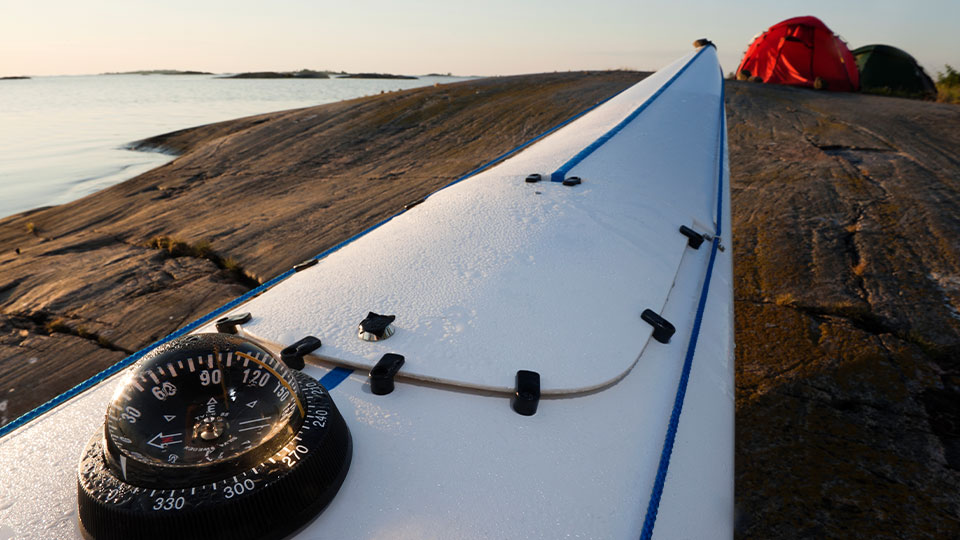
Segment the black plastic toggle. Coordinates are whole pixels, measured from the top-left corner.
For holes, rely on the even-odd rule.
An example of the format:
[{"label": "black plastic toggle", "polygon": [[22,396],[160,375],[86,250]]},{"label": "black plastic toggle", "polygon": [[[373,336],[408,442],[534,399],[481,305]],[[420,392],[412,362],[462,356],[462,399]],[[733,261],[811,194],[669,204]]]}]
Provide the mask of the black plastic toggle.
[{"label": "black plastic toggle", "polygon": [[408,203],[404,205],[404,210],[409,210],[414,207],[422,203],[426,200],[426,197],[424,197],[412,202]]},{"label": "black plastic toggle", "polygon": [[642,319],[654,327],[653,334],[654,339],[661,343],[667,344],[675,331],[675,327],[665,319],[650,309],[646,309],[641,315]]},{"label": "black plastic toggle", "polygon": [[712,46],[716,49],[716,45],[713,42],[706,38],[700,38],[693,42],[694,48],[700,48],[706,46]]},{"label": "black plastic toggle", "polygon": [[321,340],[313,336],[307,336],[280,351],[281,359],[289,368],[297,370],[302,370],[305,365],[304,356],[317,349],[321,346]]},{"label": "black plastic toggle", "polygon": [[538,405],[540,398],[540,376],[538,372],[523,370],[518,370],[516,376],[516,389],[511,401],[512,408],[519,414],[526,416],[533,416],[537,411]]},{"label": "black plastic toggle", "polygon": [[683,225],[679,228],[679,232],[688,238],[688,245],[694,249],[699,249],[704,240],[703,235]]},{"label": "black plastic toggle", "polygon": [[536,183],[542,180],[542,175],[537,173],[534,173],[529,175],[525,178],[525,182],[530,183]]},{"label": "black plastic toggle", "polygon": [[581,184],[581,178],[576,176],[566,178],[562,181],[562,185],[567,186],[574,186],[580,184]]},{"label": "black plastic toggle", "polygon": [[252,317],[250,312],[245,312],[239,314],[223,317],[215,321],[215,325],[218,332],[230,334],[236,334],[237,332],[236,328],[241,325],[251,320]]},{"label": "black plastic toggle", "polygon": [[717,46],[713,44],[713,42],[706,38],[701,38],[693,42],[693,48],[698,49],[701,47],[712,47],[716,50]]},{"label": "black plastic toggle", "polygon": [[369,372],[370,382],[370,387],[373,394],[378,395],[386,395],[391,393],[394,389],[394,378],[406,360],[403,355],[392,353],[386,353]]},{"label": "black plastic toggle", "polygon": [[387,327],[397,318],[393,315],[381,315],[369,311],[367,317],[361,321],[359,325],[361,330],[365,333],[369,333],[375,336],[379,339],[383,338]]},{"label": "black plastic toggle", "polygon": [[303,270],[313,266],[317,264],[318,259],[314,258],[313,259],[309,259],[297,264],[292,267],[295,272],[299,272]]}]

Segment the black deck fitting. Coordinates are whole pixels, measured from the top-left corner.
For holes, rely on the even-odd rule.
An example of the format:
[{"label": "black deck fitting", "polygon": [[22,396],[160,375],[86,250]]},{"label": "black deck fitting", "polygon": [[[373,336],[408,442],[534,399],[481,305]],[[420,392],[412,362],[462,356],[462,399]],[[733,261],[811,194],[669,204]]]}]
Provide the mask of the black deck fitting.
[{"label": "black deck fitting", "polygon": [[369,311],[367,317],[360,322],[359,325],[363,332],[372,334],[379,339],[383,338],[387,327],[397,318],[393,315],[381,315]]},{"label": "black deck fitting", "polygon": [[302,370],[305,365],[304,356],[321,347],[321,340],[314,336],[307,336],[280,351],[281,359],[289,368],[297,370]]},{"label": "black deck fitting", "polygon": [[567,186],[574,186],[582,183],[581,178],[576,176],[566,178],[562,181],[562,185]]},{"label": "black deck fitting", "polygon": [[694,41],[694,48],[698,48],[706,46],[712,46],[716,49],[716,45],[712,41],[707,38],[701,38]]},{"label": "black deck fitting", "polygon": [[424,202],[426,198],[424,197],[404,205],[404,210],[408,210]]},{"label": "black deck fitting", "polygon": [[216,320],[215,325],[218,332],[222,333],[233,334],[237,334],[237,327],[251,320],[251,313],[247,312],[224,317]]},{"label": "black deck fitting", "polygon": [[675,327],[665,319],[650,309],[646,309],[641,315],[642,319],[650,324],[653,328],[653,335],[654,339],[661,343],[667,344],[675,331]]},{"label": "black deck fitting", "polygon": [[395,389],[394,378],[406,360],[403,355],[392,353],[386,353],[369,372],[371,392],[376,395],[386,395],[391,393]]},{"label": "black deck fitting", "polygon": [[512,408],[519,414],[526,416],[533,416],[537,411],[538,405],[540,398],[540,376],[538,372],[523,370],[518,370],[516,374],[516,389],[511,401]]},{"label": "black deck fitting", "polygon": [[313,259],[309,259],[297,264],[292,267],[295,272],[299,272],[303,270],[313,266],[317,264],[318,259],[314,258]]},{"label": "black deck fitting", "polygon": [[529,175],[525,178],[525,182],[530,183],[536,183],[542,180],[542,175],[537,173],[534,173]]},{"label": "black deck fitting", "polygon": [[679,228],[679,232],[688,238],[688,245],[694,249],[699,249],[704,240],[703,235],[683,225]]}]

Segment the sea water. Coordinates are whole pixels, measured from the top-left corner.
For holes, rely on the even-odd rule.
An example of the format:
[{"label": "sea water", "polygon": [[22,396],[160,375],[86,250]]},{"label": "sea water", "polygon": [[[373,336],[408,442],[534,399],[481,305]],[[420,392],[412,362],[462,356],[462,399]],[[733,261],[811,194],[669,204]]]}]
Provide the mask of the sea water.
[{"label": "sea water", "polygon": [[454,81],[460,78],[431,76],[411,80],[391,79],[225,79],[210,75],[130,75],[113,75],[40,77],[24,80],[0,80],[0,218],[36,207],[60,204],[71,201],[130,178],[174,159],[162,153],[130,151],[124,145],[144,138],[194,126],[267,112],[303,107],[391,91]]}]

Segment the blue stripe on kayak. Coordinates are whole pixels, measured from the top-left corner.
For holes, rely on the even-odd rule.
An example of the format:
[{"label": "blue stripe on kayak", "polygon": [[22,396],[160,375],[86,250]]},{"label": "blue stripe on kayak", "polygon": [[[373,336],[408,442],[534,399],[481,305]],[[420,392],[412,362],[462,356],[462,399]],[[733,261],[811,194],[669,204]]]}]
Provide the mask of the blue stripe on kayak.
[{"label": "blue stripe on kayak", "polygon": [[624,89],[598,102],[579,113],[571,117],[559,124],[551,128],[547,131],[521,144],[488,162],[458,178],[445,186],[441,190],[451,186],[476,174],[514,154],[576,120],[629,89],[633,86]]},{"label": "blue stripe on kayak", "polygon": [[721,232],[723,192],[725,165],[724,149],[726,144],[726,132],[724,100],[725,99],[724,86],[721,73],[720,112],[720,132],[718,151],[719,155],[718,162],[717,215],[716,234],[713,240],[710,257],[699,301],[694,324],[688,346],[680,379],[652,491],[640,536],[641,540],[651,539],[664,487],[686,391],[704,313]]},{"label": "blue stripe on kayak", "polygon": [[[224,313],[260,294],[294,274],[294,270],[290,269],[279,275],[155,342],[147,346],[10,422],[0,427],[0,438],[46,412],[130,366],[155,348],[192,331]],[[445,186],[438,191],[467,179],[514,154],[588,113],[627,89],[624,89],[598,102],[539,135],[519,145],[461,176]],[[316,255],[313,259],[321,259],[392,220],[394,215]],[[345,376],[336,381],[334,388],[353,371],[346,368],[336,368],[348,371]]]},{"label": "blue stripe on kayak", "polygon": [[0,427],[0,437],[1,437],[86,390],[94,386],[136,362],[153,349],[190,332],[266,290],[295,273],[292,269],[281,274],[239,297],[229,302],[129,356],[19,417],[11,422]]},{"label": "blue stripe on kayak", "polygon": [[720,120],[721,128],[719,154],[719,172],[717,210],[716,235],[720,236],[722,232],[722,213],[723,191],[725,168],[725,157],[724,153],[726,148],[727,140],[725,109],[725,85],[721,77],[720,110]]},{"label": "blue stripe on kayak", "polygon": [[555,182],[562,182],[570,170],[612,138],[637,117],[667,89],[689,66],[693,64],[707,47],[702,47],[687,64],[686,64],[652,95],[627,117],[573,157],[551,174],[551,180]]},{"label": "blue stripe on kayak", "polygon": [[336,367],[322,377],[319,381],[320,384],[329,391],[333,389],[346,379],[355,370],[348,368],[340,367]]},{"label": "blue stripe on kayak", "polygon": [[640,540],[649,540],[652,536],[654,526],[658,511],[672,452],[684,399],[703,316],[716,254],[720,239],[716,236],[713,241],[710,258],[698,306],[697,312],[684,363],[683,368],[660,459],[653,489],[645,517]]}]

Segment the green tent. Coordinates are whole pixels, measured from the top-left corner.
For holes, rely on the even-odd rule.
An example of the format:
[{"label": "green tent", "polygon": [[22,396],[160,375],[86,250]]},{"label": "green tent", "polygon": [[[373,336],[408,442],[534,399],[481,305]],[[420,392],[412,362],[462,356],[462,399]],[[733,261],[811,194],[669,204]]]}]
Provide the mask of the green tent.
[{"label": "green tent", "polygon": [[888,89],[896,93],[921,94],[936,94],[936,88],[932,80],[917,63],[913,57],[901,49],[886,45],[874,44],[858,48],[853,51],[860,74],[860,85],[862,90],[875,90]]}]

